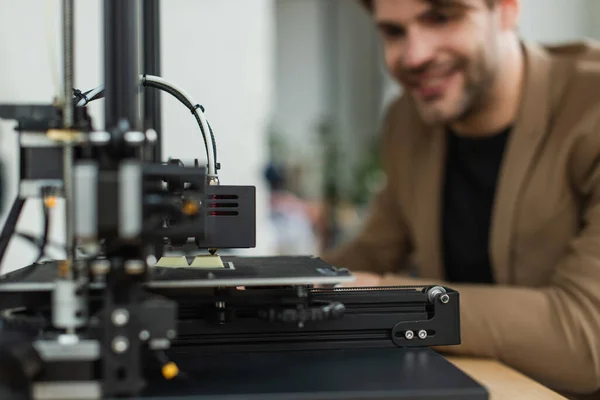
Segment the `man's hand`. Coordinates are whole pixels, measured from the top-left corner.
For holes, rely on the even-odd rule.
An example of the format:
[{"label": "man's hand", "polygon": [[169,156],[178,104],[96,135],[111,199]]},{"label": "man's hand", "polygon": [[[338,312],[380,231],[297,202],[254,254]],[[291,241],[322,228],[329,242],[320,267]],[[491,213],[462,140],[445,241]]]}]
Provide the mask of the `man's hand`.
[{"label": "man's hand", "polygon": [[354,282],[345,283],[340,286],[344,287],[372,287],[381,286],[382,276],[376,274],[364,272],[356,272],[352,274],[357,278]]},{"label": "man's hand", "polygon": [[365,272],[353,272],[353,274],[357,279],[353,282],[346,283],[339,285],[343,287],[370,287],[393,286],[423,286],[444,285],[444,283],[432,280],[421,279],[399,274],[391,274],[381,275]]}]

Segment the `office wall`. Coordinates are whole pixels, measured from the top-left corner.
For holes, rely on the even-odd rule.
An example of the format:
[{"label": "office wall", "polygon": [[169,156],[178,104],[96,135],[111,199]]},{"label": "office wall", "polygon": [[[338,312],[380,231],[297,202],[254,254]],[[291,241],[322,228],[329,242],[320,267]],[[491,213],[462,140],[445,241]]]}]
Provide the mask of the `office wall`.
[{"label": "office wall", "polygon": [[277,0],[276,29],[277,52],[276,57],[276,97],[273,126],[274,131],[284,136],[289,148],[293,149],[286,161],[293,163],[304,163],[306,175],[301,191],[309,197],[320,196],[323,162],[323,143],[320,128],[323,123],[330,125],[339,145],[338,150],[343,155],[337,177],[346,182],[352,179],[353,168],[360,157],[365,145],[365,137],[369,137],[373,130],[373,123],[379,107],[379,97],[381,78],[373,61],[376,57],[376,46],[373,39],[374,33],[369,19],[355,1],[341,0]]},{"label": "office wall", "polygon": [[600,1],[594,0],[586,0],[587,2],[586,8],[588,10],[586,18],[587,35],[594,39],[600,39],[600,22],[598,16],[600,16]]},{"label": "office wall", "polygon": [[[267,220],[268,196],[262,175],[266,156],[266,130],[270,120],[273,86],[273,13],[272,0],[233,1],[197,0],[171,0],[162,2],[163,76],[179,85],[206,107],[208,117],[215,131],[222,166],[221,179],[223,184],[257,185],[258,241],[257,248],[249,252],[255,254],[269,254],[271,250],[271,235]],[[33,102],[48,103],[55,92],[52,67],[60,62],[60,0],[0,0],[0,102]],[[102,3],[98,0],[76,1],[76,85],[84,90],[102,83]],[[186,110],[170,97],[164,97],[163,117],[165,138],[164,155],[179,158],[205,160],[204,147],[195,121]],[[4,166],[2,224],[6,217],[9,205],[16,193],[18,156],[12,122],[0,121],[0,160]],[[15,238],[5,258],[3,272],[20,267],[34,260],[36,255],[31,246]],[[19,230],[37,234],[41,232],[40,203],[29,200],[18,226]],[[51,239],[62,244],[64,235],[63,215],[60,206],[53,219]],[[100,101],[91,108],[98,128],[102,128],[102,105]],[[52,256],[61,257],[62,253],[54,251]]]},{"label": "office wall", "polygon": [[600,9],[597,0],[525,0],[521,1],[522,13],[520,24],[520,32],[525,39],[549,43],[577,40],[584,36],[591,37],[597,35],[593,26],[593,20],[598,18]]},{"label": "office wall", "polygon": [[[322,155],[319,134],[319,125],[328,114],[328,100],[326,43],[323,39],[326,20],[322,11],[324,0],[276,0],[275,24],[276,28],[275,43],[275,98],[271,128],[273,134],[277,136],[278,146],[273,158],[277,163],[282,160],[291,165],[303,165],[305,177],[318,175],[322,167]],[[320,180],[302,178],[300,182],[295,182],[302,192],[312,197],[320,194]]]}]

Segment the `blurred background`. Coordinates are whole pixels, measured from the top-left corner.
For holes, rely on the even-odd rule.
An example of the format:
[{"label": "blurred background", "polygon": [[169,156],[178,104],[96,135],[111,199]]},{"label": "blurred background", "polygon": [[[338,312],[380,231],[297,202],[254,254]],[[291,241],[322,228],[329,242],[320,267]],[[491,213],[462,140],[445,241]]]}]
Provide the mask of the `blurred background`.
[{"label": "blurred background", "polygon": [[[377,142],[381,115],[389,101],[401,91],[387,76],[381,62],[377,36],[368,17],[353,0],[163,0],[161,6],[162,76],[178,85],[203,104],[216,136],[222,168],[221,181],[226,184],[257,186],[257,248],[241,253],[259,255],[290,254],[315,254],[352,236],[361,225],[370,200],[385,178],[379,168]],[[60,55],[60,0],[0,0],[0,102],[48,103],[61,88]],[[600,37],[600,0],[523,0],[521,30],[523,38],[548,43]],[[76,86],[84,91],[102,84],[102,4],[100,0],[78,0],[76,4]],[[205,159],[203,143],[193,117],[176,100],[163,96],[164,158]],[[0,121],[0,141],[2,225],[16,192],[18,156],[14,122]],[[25,266],[36,258],[35,248],[14,238],[5,257],[4,272]],[[18,223],[18,231],[39,234],[42,227],[41,208],[37,202],[29,200]],[[51,239],[61,244],[64,228],[60,207],[53,219]],[[103,110],[101,100],[91,106],[96,126],[102,128]]]}]

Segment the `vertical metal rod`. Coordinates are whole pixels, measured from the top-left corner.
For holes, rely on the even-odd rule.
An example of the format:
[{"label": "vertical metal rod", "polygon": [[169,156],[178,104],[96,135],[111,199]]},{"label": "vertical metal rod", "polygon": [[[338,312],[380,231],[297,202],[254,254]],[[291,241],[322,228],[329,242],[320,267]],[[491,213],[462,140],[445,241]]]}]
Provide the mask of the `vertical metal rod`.
[{"label": "vertical metal rod", "polygon": [[137,39],[138,35],[137,6],[136,1],[128,0],[105,0],[104,16],[105,96],[105,120],[106,130],[114,135],[124,134],[124,130],[141,130],[138,106],[139,68]]},{"label": "vertical metal rod", "polygon": [[[66,257],[67,261],[75,260],[75,249],[74,226],[75,226],[73,200],[74,202],[73,175],[73,145],[70,143],[65,143],[63,150],[63,159],[64,166],[63,171],[65,208],[66,220]],[[69,265],[73,264],[69,261]]]},{"label": "vertical metal rod", "polygon": [[[143,0],[142,5],[142,12],[143,72],[150,75],[161,76],[160,27],[160,0]],[[161,92],[157,90],[148,90],[144,92],[143,116],[144,124],[144,130],[154,130],[157,134],[157,139],[153,148],[153,152],[149,158],[154,162],[162,162],[162,112]],[[153,252],[157,259],[163,256],[163,241],[156,243],[153,247]]]},{"label": "vertical metal rod", "polygon": [[[144,65],[143,72],[150,75],[161,76],[160,27],[160,0],[143,0],[142,6],[143,8],[143,61]],[[144,130],[152,129],[156,131],[157,135],[157,139],[152,158],[154,162],[160,162],[162,159],[162,133],[161,98],[161,92],[157,90],[150,90],[144,93]]]},{"label": "vertical metal rod", "polygon": [[[122,145],[124,134],[129,130],[141,130],[141,110],[139,98],[140,50],[138,46],[139,28],[139,0],[104,0],[104,52],[105,96],[105,130],[110,133],[114,145],[100,166],[101,173],[107,170],[119,172],[122,162],[137,155],[129,146]],[[144,386],[140,353],[142,346],[138,334],[133,330],[116,330],[112,323],[106,323],[100,328],[103,362],[100,368],[103,395],[107,397],[138,397]],[[146,250],[145,246],[122,237],[118,233],[118,226],[114,236],[107,238],[107,247],[112,244],[123,245],[123,250],[118,257],[108,255],[111,267],[106,279],[106,288],[103,298],[103,307],[109,314],[118,307],[130,312],[138,308],[137,304],[141,296],[141,280],[145,279],[145,274],[131,276],[126,269],[126,261],[136,261],[143,257]],[[120,334],[124,334],[129,346],[125,352],[117,354],[114,349],[114,341],[122,341]],[[119,187],[111,201],[115,200],[120,208],[119,197],[122,193]],[[121,376],[121,370],[126,370],[128,374]],[[123,210],[115,210],[119,215]]]},{"label": "vertical metal rod", "polygon": [[64,81],[64,100],[63,123],[65,129],[71,129],[74,123],[73,108],[71,107],[73,95],[74,81],[74,0],[63,0],[63,45]]},{"label": "vertical metal rod", "polygon": [[[74,128],[74,111],[72,105],[73,101],[74,75],[74,0],[63,0],[63,48],[64,70],[64,99],[63,122],[63,128],[68,130]],[[74,197],[73,188],[73,148],[71,143],[67,142],[64,146],[63,153],[63,172],[66,225],[66,259],[70,267],[75,259],[74,216],[73,201]]]}]

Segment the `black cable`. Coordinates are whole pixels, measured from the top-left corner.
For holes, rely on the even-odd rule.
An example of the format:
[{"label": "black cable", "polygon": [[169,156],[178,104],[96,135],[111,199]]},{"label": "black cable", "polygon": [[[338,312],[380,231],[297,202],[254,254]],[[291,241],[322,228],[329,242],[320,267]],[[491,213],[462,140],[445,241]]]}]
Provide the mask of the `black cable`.
[{"label": "black cable", "polygon": [[75,104],[79,103],[79,101],[84,100],[86,101],[86,104],[90,101],[92,100],[87,98],[89,97],[86,96],[94,90],[89,90],[85,92],[81,92],[81,90],[77,89],[73,89],[73,93],[74,97],[76,100]]},{"label": "black cable", "polygon": [[[23,239],[27,241],[39,249],[42,255],[46,255],[44,250],[47,246],[51,246],[66,252],[67,250],[65,245],[60,244],[51,242],[47,240],[45,241],[30,234],[19,232],[15,232],[13,236]],[[23,281],[38,270],[34,264],[38,264],[43,268],[43,264],[39,264],[39,260],[43,257],[38,256],[38,259],[31,265],[20,268],[8,274],[10,275],[19,274],[14,278],[19,281]]]},{"label": "black cable", "polygon": [[[200,105],[194,105],[190,102],[178,91],[167,85],[143,79],[142,82],[142,86],[161,90],[171,95],[181,102],[185,106],[190,110],[197,122],[202,132],[204,131],[201,121],[195,111],[199,107],[204,113],[204,108]],[[216,142],[214,134],[211,125],[207,122],[212,142],[212,148],[215,161],[215,166],[218,165],[217,157]],[[104,97],[104,90],[99,92],[86,102],[86,104],[92,101],[100,99]],[[208,146],[205,140],[205,149],[208,153]],[[89,91],[85,93],[91,92]]]},{"label": "black cable", "polygon": [[214,138],[214,134],[212,128],[212,127],[208,121],[207,119],[207,123],[209,130],[213,143],[214,150],[215,164],[215,170],[220,170],[220,165],[217,160],[216,155],[217,154],[216,147],[216,143]]},{"label": "black cable", "polygon": [[64,245],[53,243],[48,240],[49,232],[49,213],[44,212],[44,235],[42,239],[37,238],[32,235],[20,232],[15,232],[16,225],[20,211],[21,211],[25,201],[18,197],[16,198],[4,228],[2,237],[0,239],[0,271],[4,265],[1,261],[4,255],[10,241],[13,235],[23,239],[35,246],[39,250],[38,257],[34,263],[38,263],[45,254],[45,248],[48,246],[56,247],[62,250],[67,250]]},{"label": "black cable", "polygon": [[92,101],[100,99],[104,97],[104,91],[103,91],[96,94],[86,102],[86,104]]},{"label": "black cable", "polygon": [[73,89],[74,93],[74,98],[77,100],[76,104],[78,104],[81,100],[85,100],[85,104],[83,105],[86,105],[95,100],[96,100],[100,99],[104,97],[104,89],[100,92],[95,94],[93,97],[89,98],[86,96],[94,90],[92,89],[85,92],[81,92],[81,90],[77,89]]},{"label": "black cable", "polygon": [[[142,86],[149,87],[161,90],[173,96],[189,109],[194,116],[202,132],[204,132],[200,118],[196,113],[196,108],[200,108],[204,113],[204,108],[200,105],[191,104],[181,93],[169,86],[155,82],[146,80],[144,75],[142,82]],[[215,165],[216,170],[221,169],[217,159],[217,146],[213,130],[209,122],[207,121],[209,130],[208,134],[210,135],[212,142],[212,148]],[[104,89],[86,101],[86,105],[95,100],[102,99],[104,96]],[[206,153],[208,153],[208,144],[204,140]],[[92,90],[85,92],[85,94],[89,94]]]},{"label": "black cable", "polygon": [[[183,96],[178,92],[172,88],[168,86],[158,83],[154,82],[150,82],[144,79],[143,82],[143,86],[149,87],[161,90],[171,95],[177,99],[191,111],[199,126],[202,132],[204,132],[200,119],[195,111],[195,107]],[[216,164],[216,146],[213,138],[213,149],[212,149],[215,159]],[[205,146],[205,150],[208,154],[208,145],[206,141],[204,141]]]},{"label": "black cable", "polygon": [[38,238],[30,234],[21,232],[15,232],[14,235],[18,237],[27,241],[39,249],[43,246],[46,248],[48,247],[52,247],[58,250],[65,251],[67,247],[63,244],[50,241],[51,240],[46,240],[45,245],[42,244],[44,243],[43,239]]},{"label": "black cable", "polygon": [[[195,118],[202,132],[204,132],[201,121],[199,117],[196,112],[196,108],[200,108],[203,113],[205,111],[204,107],[198,104],[193,104],[188,101],[183,95],[176,90],[166,85],[144,79],[143,78],[142,83],[143,86],[155,88],[166,92],[170,94],[177,99],[188,108]],[[217,164],[217,150],[216,141],[212,129],[207,121],[209,128],[208,134],[210,134],[212,142],[212,147],[213,155],[215,162],[215,167]],[[205,141],[205,148],[208,153],[208,147]]]},{"label": "black cable", "polygon": [[78,89],[73,89],[73,94],[76,101],[75,104],[82,100],[86,100],[86,103],[88,100],[86,95],[87,94],[82,92]]},{"label": "black cable", "polygon": [[[168,364],[172,362],[163,350],[155,350],[154,353],[156,358],[161,365],[161,367],[163,367]],[[180,370],[178,366],[177,365],[178,371],[178,372],[176,376],[171,378],[172,379],[176,378],[180,380],[188,381],[188,384],[190,378],[188,374],[181,370]]]},{"label": "black cable", "polygon": [[8,216],[5,222],[4,226],[0,235],[0,277],[2,274],[3,260],[4,256],[16,227],[20,214],[25,204],[25,200],[18,195],[17,195],[12,205]]},{"label": "black cable", "polygon": [[41,200],[42,202],[43,216],[43,232],[42,241],[40,245],[38,256],[34,263],[38,264],[45,255],[45,250],[48,240],[50,225],[50,211],[48,206],[45,200],[46,195],[45,194],[46,191],[43,188],[42,192],[42,196]]},{"label": "black cable", "polygon": [[0,276],[2,275],[3,259],[11,239],[14,235],[26,240],[38,248],[39,252],[35,262],[33,263],[39,263],[45,254],[45,248],[49,245],[65,250],[67,250],[65,246],[52,243],[48,241],[50,227],[49,212],[44,201],[46,191],[42,190],[43,219],[43,235],[42,239],[38,239],[31,235],[15,231],[18,220],[26,200],[17,195],[14,201],[0,236]]}]

